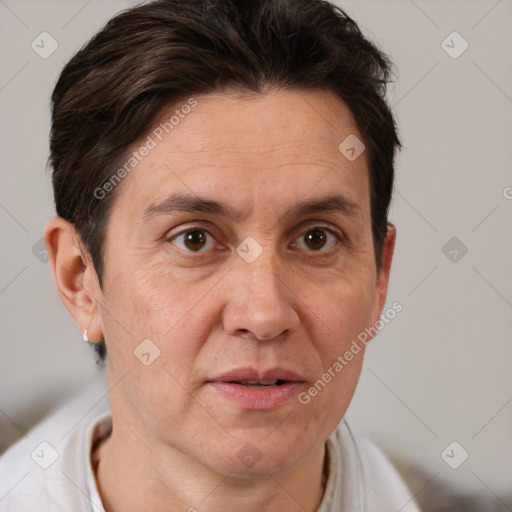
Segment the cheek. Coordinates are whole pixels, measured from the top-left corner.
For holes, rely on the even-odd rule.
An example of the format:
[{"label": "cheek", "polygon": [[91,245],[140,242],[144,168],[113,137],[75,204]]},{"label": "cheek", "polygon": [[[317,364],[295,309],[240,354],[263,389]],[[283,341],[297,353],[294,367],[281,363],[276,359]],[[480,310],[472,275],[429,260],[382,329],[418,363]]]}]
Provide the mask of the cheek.
[{"label": "cheek", "polygon": [[320,359],[321,369],[317,369],[316,379],[312,386],[307,390],[301,402],[305,407],[312,407],[312,417],[316,419],[321,426],[323,421],[329,428],[334,427],[346,411],[355,390],[361,371],[366,345],[359,337],[371,323],[373,299],[375,289],[367,275],[354,276],[354,279],[338,279],[328,286],[319,287],[309,293],[305,301],[311,340]]},{"label": "cheek", "polygon": [[[130,279],[119,275],[113,277],[107,291],[108,300],[103,311],[104,331],[108,350],[119,371],[133,367],[138,368],[139,362],[134,356],[138,351],[139,344],[149,339],[155,345],[154,352],[159,354],[154,366],[165,365],[171,374],[181,381],[182,375],[187,376],[195,359],[219,318],[220,301],[216,300],[210,282],[196,283],[192,285],[182,282],[169,272],[163,272],[156,269],[144,269],[144,272],[132,271]],[[149,347],[153,346],[146,342]]]},{"label": "cheek", "polygon": [[123,272],[112,273],[107,292],[107,297],[112,308],[130,327],[129,331],[138,337],[163,337],[173,329],[193,306],[202,292],[200,286],[188,287],[180,282],[169,270],[162,265],[141,266],[139,261],[139,265],[133,264]]},{"label": "cheek", "polygon": [[331,289],[329,293],[323,292],[317,295],[312,294],[307,302],[310,307],[309,321],[312,326],[310,337],[318,355],[321,367],[316,372],[314,381],[299,399],[315,426],[327,435],[334,429],[346,412],[355,391],[361,372],[366,345],[358,338],[371,321],[372,299],[371,287],[351,286],[339,282],[336,290]]},{"label": "cheek", "polygon": [[218,306],[208,288],[197,285],[186,290],[175,283],[168,284],[168,279],[142,280],[134,273],[131,280],[110,289],[110,303],[112,307],[105,316],[109,372],[114,381],[123,381],[118,391],[121,395],[117,398],[128,410],[135,409],[147,426],[156,432],[161,421],[167,422],[183,416],[191,407],[190,393],[194,393],[198,384],[194,377],[194,365],[203,346],[214,327],[219,316],[216,310]]},{"label": "cheek", "polygon": [[323,283],[310,289],[304,298],[305,310],[310,324],[318,334],[316,338],[321,339],[324,351],[332,357],[333,353],[337,353],[344,350],[345,345],[350,345],[351,341],[371,323],[375,290],[375,286],[366,274],[354,275],[349,278],[340,278],[334,279],[329,283]]},{"label": "cheek", "polygon": [[346,413],[354,394],[360,375],[363,360],[364,348],[350,361],[344,364],[337,360],[338,365],[331,363],[325,370],[305,391],[298,396],[299,403],[308,419],[307,426],[313,431],[321,432],[324,438],[330,434]]}]

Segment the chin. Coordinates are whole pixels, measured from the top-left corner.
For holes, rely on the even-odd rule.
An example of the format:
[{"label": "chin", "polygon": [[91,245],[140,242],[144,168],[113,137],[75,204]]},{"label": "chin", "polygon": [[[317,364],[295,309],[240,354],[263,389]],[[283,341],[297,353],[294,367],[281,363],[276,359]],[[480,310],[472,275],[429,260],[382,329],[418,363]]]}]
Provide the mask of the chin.
[{"label": "chin", "polygon": [[261,441],[255,440],[254,434],[249,431],[242,435],[226,440],[225,450],[216,454],[211,462],[211,468],[222,474],[230,474],[235,477],[264,479],[279,476],[288,472],[303,460],[307,455],[307,451],[301,452],[305,449],[304,442],[300,443],[300,451],[297,444],[287,446],[282,442],[278,444],[269,442],[264,436],[260,437]]}]

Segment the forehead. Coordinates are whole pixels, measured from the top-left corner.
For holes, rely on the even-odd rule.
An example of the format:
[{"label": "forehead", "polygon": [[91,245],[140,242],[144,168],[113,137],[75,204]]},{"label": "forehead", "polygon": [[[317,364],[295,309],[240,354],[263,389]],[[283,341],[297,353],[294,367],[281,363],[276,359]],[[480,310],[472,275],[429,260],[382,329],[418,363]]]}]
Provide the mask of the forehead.
[{"label": "forehead", "polygon": [[264,95],[229,92],[204,95],[194,98],[197,103],[192,109],[180,109],[180,105],[187,105],[187,99],[165,111],[152,129],[132,148],[136,150],[150,139],[153,147],[140,161],[124,182],[120,200],[131,205],[128,214],[137,212],[142,215],[148,206],[176,192],[221,199],[247,212],[258,203],[293,202],[315,193],[323,195],[334,192],[342,193],[364,210],[369,198],[367,160],[364,152],[355,160],[351,161],[339,151],[339,146],[348,136],[362,138],[348,107],[333,93],[326,91],[274,91]]}]

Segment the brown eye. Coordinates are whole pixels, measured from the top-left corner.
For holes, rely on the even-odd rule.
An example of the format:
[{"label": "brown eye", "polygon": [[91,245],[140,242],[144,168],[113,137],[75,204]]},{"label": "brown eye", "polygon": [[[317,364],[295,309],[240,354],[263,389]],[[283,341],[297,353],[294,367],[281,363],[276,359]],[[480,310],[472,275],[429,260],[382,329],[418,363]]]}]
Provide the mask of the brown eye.
[{"label": "brown eye", "polygon": [[319,250],[323,248],[327,240],[327,237],[324,231],[316,229],[309,231],[304,234],[304,239],[305,243],[310,249],[315,250]]},{"label": "brown eye", "polygon": [[190,231],[185,234],[184,239],[184,243],[189,250],[198,251],[202,249],[206,243],[206,237],[204,233],[198,230]]},{"label": "brown eye", "polygon": [[336,245],[336,235],[331,230],[324,228],[315,228],[307,231],[298,238],[295,244],[299,249],[318,252],[327,250]]},{"label": "brown eye", "polygon": [[200,229],[190,229],[176,235],[172,240],[173,243],[182,249],[189,252],[201,252],[212,248],[213,244],[213,238],[207,231]]}]

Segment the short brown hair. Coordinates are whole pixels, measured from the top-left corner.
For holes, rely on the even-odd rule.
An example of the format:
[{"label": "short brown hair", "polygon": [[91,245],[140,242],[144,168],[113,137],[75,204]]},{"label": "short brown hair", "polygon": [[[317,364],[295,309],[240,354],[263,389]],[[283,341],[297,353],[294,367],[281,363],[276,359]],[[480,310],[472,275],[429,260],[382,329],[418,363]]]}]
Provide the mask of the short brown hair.
[{"label": "short brown hair", "polygon": [[344,11],[324,0],[158,0],[122,12],[110,20],[70,61],[63,69],[52,95],[52,123],[50,143],[50,160],[57,214],[73,224],[90,254],[101,285],[103,272],[102,250],[107,222],[119,186],[103,199],[98,199],[93,191],[108,181],[137,141],[149,131],[165,108],[191,96],[231,88],[243,91],[263,93],[274,88],[303,90],[328,89],[337,94],[350,108],[368,151],[372,228],[376,265],[380,264],[393,185],[395,151],[400,145],[393,116],[385,100],[386,85],[389,79],[390,63],[386,56],[364,37],[357,25]]}]

